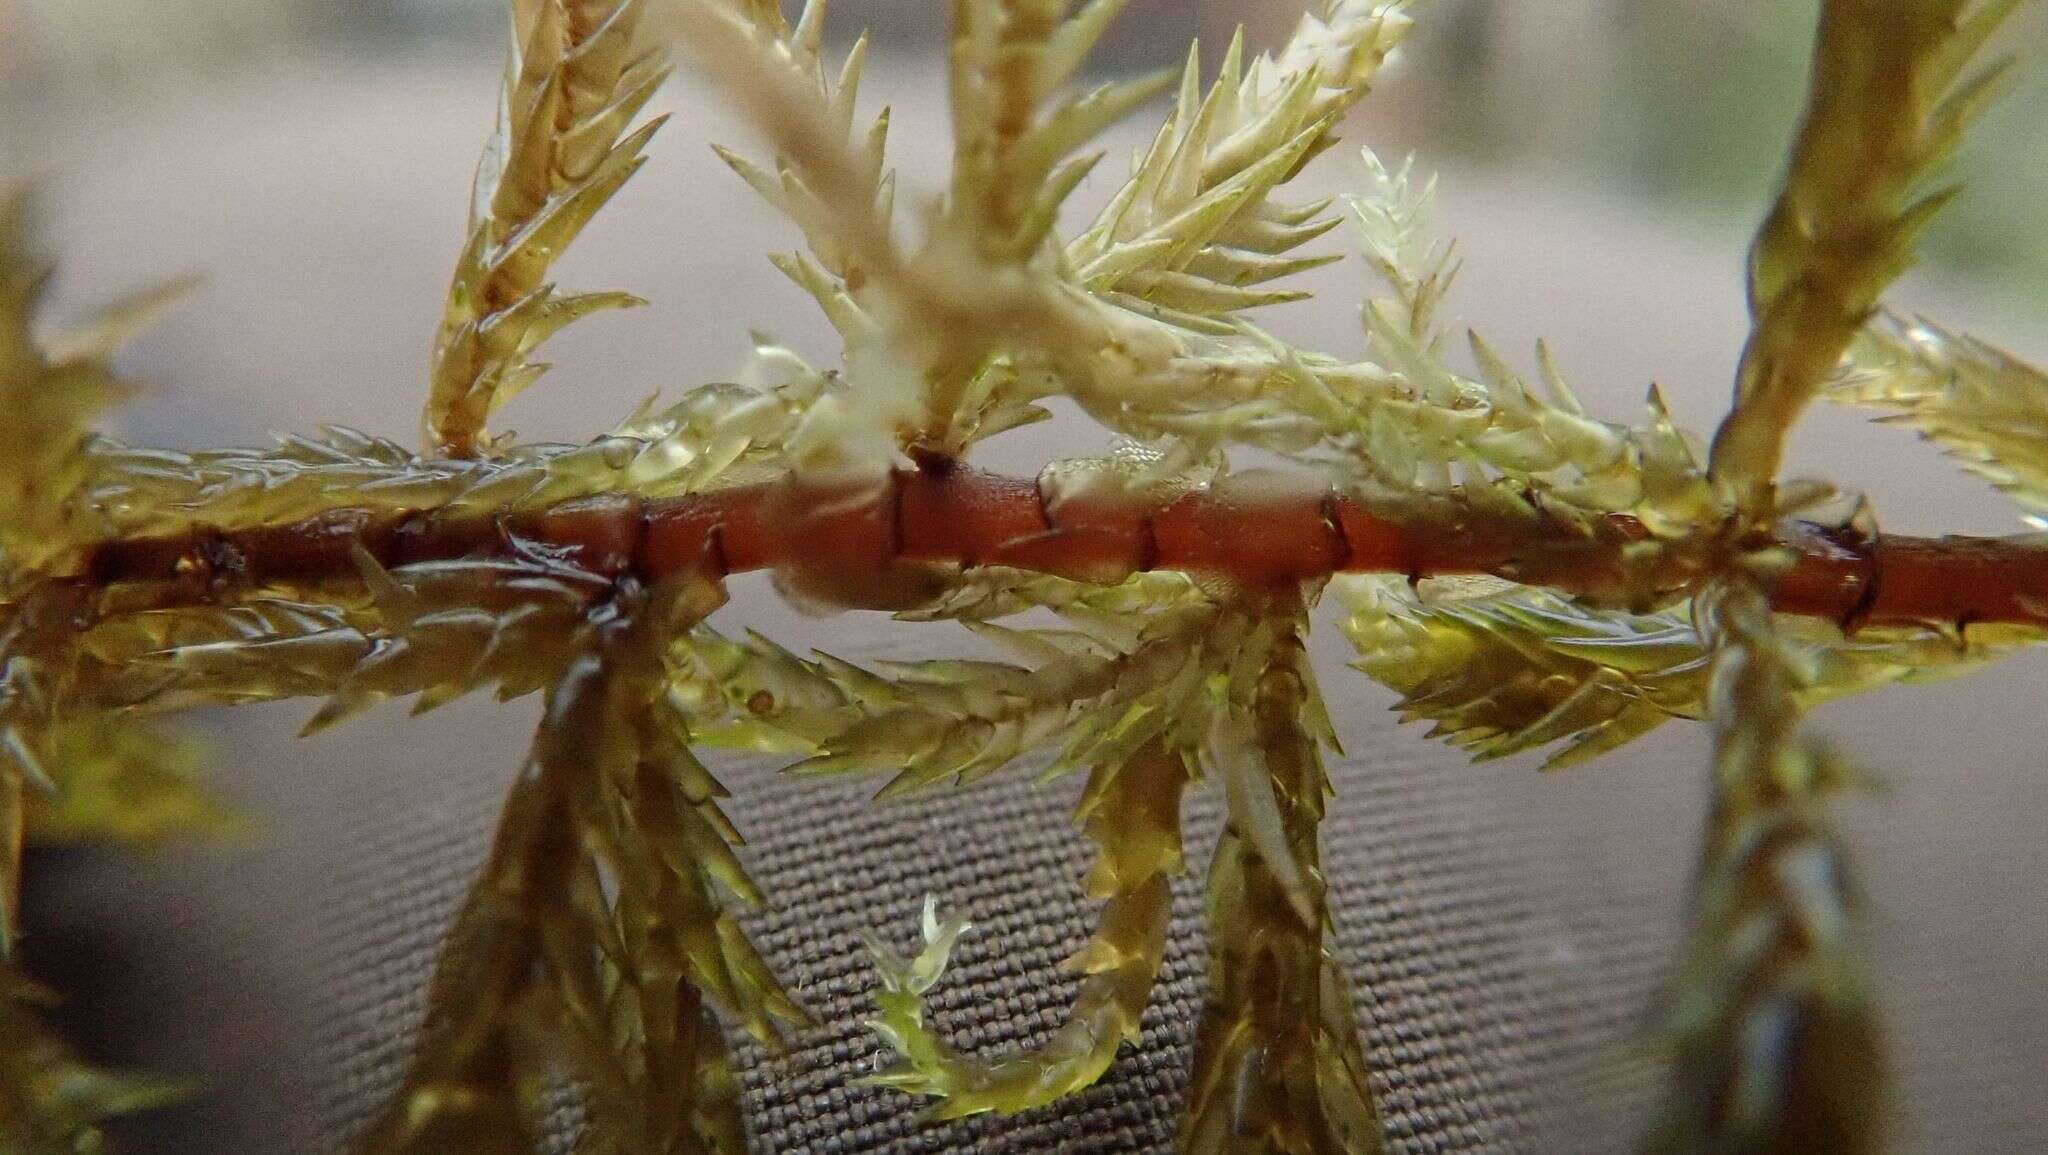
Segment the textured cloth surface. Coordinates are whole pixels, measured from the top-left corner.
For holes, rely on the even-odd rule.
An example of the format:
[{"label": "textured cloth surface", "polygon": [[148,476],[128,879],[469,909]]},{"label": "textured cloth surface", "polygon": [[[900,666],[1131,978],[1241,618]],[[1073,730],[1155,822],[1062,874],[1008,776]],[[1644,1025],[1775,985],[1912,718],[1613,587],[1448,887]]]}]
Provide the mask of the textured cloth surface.
[{"label": "textured cloth surface", "polygon": [[[121,1128],[133,1152],[324,1152],[361,1124],[398,1077],[438,936],[469,879],[533,724],[532,705],[473,702],[413,722],[391,707],[304,743],[291,740],[302,705],[214,718],[221,788],[258,821],[242,843],[139,858],[69,853],[31,866],[30,948],[49,979],[72,994],[72,1026],[110,1057],[196,1078],[206,1091],[187,1105]],[[1325,835],[1340,941],[1367,1026],[1380,1098],[1399,1151],[1620,1151],[1657,1075],[1638,1033],[1677,938],[1704,793],[1704,735],[1677,726],[1596,765],[1545,778],[1524,761],[1475,768],[1394,721],[1327,628],[1314,645],[1347,755]],[[130,433],[156,443],[244,442],[330,418],[401,435],[411,429],[475,148],[491,114],[492,71],[480,65],[266,76],[130,116],[78,115],[58,211],[70,301],[195,267],[211,277],[192,305],[141,344],[138,368],[166,385],[138,406]],[[875,1053],[861,1029],[872,976],[855,936],[869,929],[906,944],[926,893],[979,923],[935,1000],[942,1025],[959,1045],[992,1050],[1045,1036],[1074,988],[1057,964],[1086,938],[1085,847],[1066,819],[1076,782],[1034,788],[1023,773],[976,791],[874,809],[860,804],[870,784],[796,782],[752,764],[721,767],[772,906],[751,918],[764,949],[824,1024],[776,1058],[747,1052],[746,1090],[762,1152],[1164,1150],[1177,1116],[1204,971],[1197,893],[1217,800],[1197,791],[1171,947],[1141,1045],[1074,1101],[1021,1118],[918,1127],[914,1101],[854,1084]],[[1816,722],[1879,772],[1884,791],[1843,806],[1849,842],[1871,902],[1879,981],[1895,1041],[1902,1151],[2025,1152],[2048,1148],[2048,1021],[2036,1004],[2048,972],[2048,789],[2039,778],[2041,661],[2026,661],[1964,683],[1892,691],[1825,711]],[[1547,334],[1596,411],[1625,416],[1659,375],[1687,425],[1710,428],[1742,335],[1739,223],[1696,235],[1536,172],[1449,174],[1442,216],[1468,266],[1451,304],[1508,350]],[[765,326],[829,361],[834,344],[759,255],[792,237],[701,151],[701,139],[749,139],[683,90],[659,157],[566,262],[565,285],[636,290],[656,307],[579,326],[549,348],[561,368],[511,414],[523,432],[581,437],[655,387],[717,379],[737,364],[747,326]],[[2005,532],[2010,514],[1919,446],[1841,414],[1817,414],[1799,468],[1873,490],[1890,529]],[[934,634],[867,615],[802,619],[750,580],[719,622],[860,660],[925,654]],[[876,86],[896,104],[907,187],[930,187],[941,162],[934,78],[879,67]],[[1279,331],[1332,350],[1353,350],[1361,271],[1349,261],[1316,274],[1324,303],[1273,317]],[[2005,322],[1957,286],[1919,284],[1902,301],[2041,354],[2048,333]],[[1021,471],[1101,444],[1068,424],[993,443],[989,466]],[[1339,191],[1347,170],[1333,153],[1321,189]]]},{"label": "textured cloth surface", "polygon": [[[934,1001],[939,1020],[957,1044],[982,1051],[1038,1042],[1057,1024],[1075,985],[1059,966],[1087,937],[1090,912],[1076,885],[1087,859],[1066,818],[1077,782],[1041,789],[1024,776],[981,790],[875,808],[863,803],[871,784],[802,782],[755,771],[729,774],[735,821],[756,836],[751,863],[775,905],[751,921],[761,947],[823,1024],[777,1057],[746,1047],[748,1101],[761,1151],[1148,1151],[1168,1149],[1177,1121],[1202,993],[1201,902],[1193,879],[1179,889],[1170,949],[1141,1041],[1099,1086],[1067,1103],[1023,1117],[920,1127],[915,1100],[852,1083],[874,1064],[875,1045],[858,1024],[871,1007],[872,968],[856,937],[866,929],[906,937],[927,892],[977,921]],[[1441,763],[1375,759],[1339,774],[1340,803],[1327,830],[1327,866],[1338,896],[1339,947],[1365,999],[1382,1108],[1402,1151],[1529,1149],[1552,1083],[1568,1074],[1573,1046],[1550,1027],[1566,1019],[1575,984],[1557,981],[1562,940],[1507,882],[1510,827],[1474,784],[1439,790]],[[445,867],[399,848],[383,847],[381,884],[360,891],[335,933],[352,945],[331,994],[330,1047],[342,1067],[325,1132],[341,1134],[392,1087],[434,950],[430,929],[452,915],[457,895]],[[1218,826],[1216,795],[1203,792],[1190,808],[1190,855],[1198,865]]]}]

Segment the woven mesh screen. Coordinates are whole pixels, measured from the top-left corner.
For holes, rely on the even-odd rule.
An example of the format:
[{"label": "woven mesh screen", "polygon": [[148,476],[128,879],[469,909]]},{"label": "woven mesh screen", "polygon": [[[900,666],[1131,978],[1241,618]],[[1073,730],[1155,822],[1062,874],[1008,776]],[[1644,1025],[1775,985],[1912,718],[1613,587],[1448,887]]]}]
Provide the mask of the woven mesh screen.
[{"label": "woven mesh screen", "polygon": [[[1215,795],[1198,791],[1189,808],[1192,870],[1177,889],[1172,942],[1141,1040],[1098,1086],[1066,1103],[1024,1116],[922,1126],[916,1100],[857,1084],[877,1056],[861,1025],[874,975],[857,936],[866,929],[907,938],[927,893],[977,922],[933,1003],[940,1022],[959,1046],[993,1051],[1037,1042],[1056,1026],[1076,983],[1059,965],[1087,938],[1092,910],[1077,888],[1088,858],[1067,817],[1078,781],[1039,787],[1025,774],[973,791],[875,807],[864,804],[872,784],[785,779],[755,765],[726,772],[736,821],[753,836],[750,865],[774,903],[748,920],[760,946],[822,1023],[777,1056],[743,1046],[747,1102],[761,1152],[1142,1152],[1171,1150],[1204,983],[1199,863],[1221,820]],[[1424,757],[1348,759],[1337,768],[1338,802],[1324,834],[1338,909],[1339,954],[1349,965],[1368,1027],[1382,1109],[1399,1151],[1538,1150],[1568,1086],[1585,1081],[1583,1029],[1610,1025],[1585,999],[1586,974],[1561,974],[1586,943],[1540,913],[1517,881],[1516,859],[1526,850],[1482,779],[1427,749]],[[323,1106],[322,1139],[336,1148],[395,1085],[437,941],[490,831],[486,806],[435,832],[387,830],[363,847],[369,867],[348,879],[349,902],[329,926],[337,964],[323,1036],[333,1074]],[[1639,988],[1647,968],[1637,967],[1621,986]],[[1614,973],[1611,953],[1596,966]]]},{"label": "woven mesh screen", "polygon": [[[289,738],[297,710],[245,714],[220,738],[228,793],[263,818],[262,833],[243,845],[154,858],[73,853],[31,864],[30,961],[71,998],[69,1027],[109,1058],[193,1076],[204,1090],[188,1104],[119,1127],[123,1152],[338,1152],[398,1081],[439,936],[474,870],[531,727],[531,709],[474,702],[416,722],[392,708],[305,743]],[[1352,754],[1340,761],[1325,839],[1343,957],[1364,1015],[1383,1110],[1398,1151],[1623,1152],[1657,1072],[1640,1030],[1680,931],[1684,889],[1700,818],[1703,734],[1675,727],[1619,757],[1557,777],[1521,765],[1476,767],[1392,724],[1382,694],[1334,670],[1324,681]],[[977,790],[876,807],[863,802],[871,783],[805,781],[751,764],[722,766],[755,875],[774,899],[749,928],[822,1023],[777,1057],[743,1051],[750,1115],[760,1152],[1129,1152],[1169,1150],[1204,981],[1198,873],[1218,820],[1216,797],[1200,790],[1189,799],[1191,876],[1182,880],[1170,949],[1142,1039],[1098,1086],[1064,1104],[1022,1117],[922,1127],[915,1100],[856,1084],[876,1051],[862,1030],[872,976],[856,935],[871,928],[907,944],[926,893],[978,922],[934,1000],[940,1023],[960,1046],[1000,1049],[1045,1037],[1074,989],[1058,963],[1084,940],[1092,913],[1077,886],[1088,855],[1067,817],[1076,781],[1037,787],[1024,772]],[[1823,720],[1894,772],[1885,796],[1849,800],[1842,811],[1871,902],[1878,977],[1894,1039],[1900,1151],[2037,1152],[2048,1134],[2038,1076],[2048,1052],[2048,1022],[2035,1012],[2048,910],[2028,871],[2040,863],[2040,795],[2005,762],[1946,743],[1927,719],[1972,717],[1971,690],[1960,684],[1875,700]],[[859,655],[858,629],[831,621],[832,650]],[[564,1137],[574,1128],[574,1102],[565,1095],[555,1121]]]}]

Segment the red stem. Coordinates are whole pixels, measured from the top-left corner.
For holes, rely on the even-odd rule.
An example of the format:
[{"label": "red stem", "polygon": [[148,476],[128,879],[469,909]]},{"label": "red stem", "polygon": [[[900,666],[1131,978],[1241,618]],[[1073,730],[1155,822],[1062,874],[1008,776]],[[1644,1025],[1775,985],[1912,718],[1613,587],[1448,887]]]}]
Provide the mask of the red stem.
[{"label": "red stem", "polygon": [[[1612,593],[1625,587],[1624,547],[1646,535],[1635,519],[1615,516],[1589,530],[1560,523],[1491,520],[1459,505],[1457,517],[1394,521],[1327,490],[1275,490],[1244,499],[1199,491],[1155,502],[1120,494],[1047,501],[1036,483],[954,466],[897,471],[884,486],[834,492],[790,480],[652,501],[615,493],[497,517],[341,509],[288,525],[113,540],[95,549],[85,567],[90,580],[261,584],[350,578],[358,543],[385,566],[547,549],[599,575],[658,577],[699,565],[716,576],[767,568],[787,569],[831,582],[857,605],[891,573],[912,574],[925,564],[1000,565],[1105,583],[1148,569],[1210,574],[1253,585],[1287,584],[1344,572],[1386,572],[1411,576],[1493,573],[1574,593]],[[2017,539],[1880,537],[1868,540],[1796,522],[1783,534],[1797,561],[1774,585],[1778,610],[1843,622],[2020,623],[2048,626],[2048,547]]]}]

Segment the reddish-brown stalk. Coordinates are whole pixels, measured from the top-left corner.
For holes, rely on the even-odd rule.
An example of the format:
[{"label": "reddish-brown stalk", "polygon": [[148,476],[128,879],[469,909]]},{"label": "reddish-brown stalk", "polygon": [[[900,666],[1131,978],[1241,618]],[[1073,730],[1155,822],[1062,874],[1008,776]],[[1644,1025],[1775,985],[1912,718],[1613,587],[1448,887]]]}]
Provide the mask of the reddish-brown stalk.
[{"label": "reddish-brown stalk", "polygon": [[[432,560],[545,552],[607,577],[632,572],[653,579],[699,565],[718,575],[774,568],[846,580],[849,600],[859,601],[861,583],[926,563],[1005,566],[1101,582],[1152,569],[1211,574],[1254,585],[1289,584],[1347,571],[1433,576],[1492,572],[1570,592],[1612,595],[1625,586],[1624,551],[1646,533],[1632,517],[1612,516],[1589,531],[1561,524],[1468,517],[1453,522],[1389,520],[1334,492],[1299,489],[1240,499],[1195,492],[1160,501],[1133,496],[1047,502],[1036,482],[954,467],[900,470],[861,497],[810,492],[791,482],[751,485],[658,501],[607,494],[497,517],[437,515],[432,509],[398,516],[344,508],[289,525],[110,540],[90,554],[83,571],[88,581],[176,582],[196,588],[346,578],[356,573],[358,546],[387,567]],[[2020,539],[1866,537],[1804,523],[1787,523],[1779,536],[1796,560],[1773,584],[1776,609],[1844,622],[2009,623],[2048,626],[2048,547]]]}]

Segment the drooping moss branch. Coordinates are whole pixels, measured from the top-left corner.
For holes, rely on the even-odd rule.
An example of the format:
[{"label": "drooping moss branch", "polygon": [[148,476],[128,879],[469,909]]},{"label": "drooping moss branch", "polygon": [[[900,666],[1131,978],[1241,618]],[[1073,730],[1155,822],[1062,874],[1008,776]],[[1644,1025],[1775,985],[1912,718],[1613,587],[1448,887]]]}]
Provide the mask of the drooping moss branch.
[{"label": "drooping moss branch", "polygon": [[718,808],[719,786],[688,753],[681,721],[661,709],[667,644],[718,602],[711,586],[686,579],[644,592],[634,582],[592,607],[550,689],[531,764],[509,799],[494,847],[438,965],[421,1042],[404,1087],[362,1148],[373,1155],[462,1151],[524,1155],[539,1148],[531,1131],[538,1091],[557,1053],[585,1088],[590,1127],[580,1151],[743,1154],[746,1138],[725,1044],[709,1008],[714,1004],[734,1014],[756,1037],[772,1038],[775,1022],[804,1019],[733,922],[715,888],[747,901],[759,897],[732,854],[735,833]]},{"label": "drooping moss branch", "polygon": [[1675,1056],[1669,1087],[1643,1149],[1649,1155],[1864,1153],[1880,1151],[1892,1108],[1886,1090],[1884,1048],[1863,961],[1859,912],[1840,842],[1826,813],[1826,800],[1850,775],[1825,746],[1799,733],[1802,712],[1795,698],[1804,680],[1754,589],[1737,582],[1702,598],[1703,632],[1716,640],[1710,707],[1715,727],[1712,805],[1693,902],[1694,934],[1667,997],[1665,1024]]},{"label": "drooping moss branch", "polygon": [[505,801],[491,850],[444,944],[427,994],[428,1012],[403,1085],[361,1146],[368,1155],[426,1155],[455,1150],[501,1153],[525,1152],[535,1145],[528,1110],[539,1091],[539,1073],[529,1070],[531,1042],[521,1038],[522,1012],[540,957],[539,916],[545,906],[562,904],[576,855],[559,783],[548,779],[544,769],[521,778]]},{"label": "drooping moss branch", "polygon": [[1228,801],[1228,822],[1212,858],[1208,882],[1211,965],[1181,1146],[1190,1155],[1367,1155],[1384,1150],[1384,1135],[1372,1095],[1357,1022],[1341,964],[1334,954],[1326,885],[1320,870],[1320,827],[1329,786],[1317,746],[1330,738],[1302,651],[1300,609],[1281,606],[1265,611],[1248,699],[1218,714],[1213,758]]},{"label": "drooping moss branch", "polygon": [[1126,758],[1098,764],[1079,808],[1085,829],[1098,848],[1098,859],[1086,882],[1089,894],[1103,902],[1094,937],[1068,964],[1085,976],[1068,1017],[1044,1044],[1015,1053],[984,1057],[960,1053],[939,1037],[925,1019],[924,994],[942,975],[950,948],[966,925],[928,918],[924,945],[915,960],[903,960],[878,943],[872,946],[881,962],[884,989],[877,994],[878,1015],[871,1023],[900,1058],[896,1066],[874,1078],[878,1084],[936,1098],[932,1117],[955,1118],[990,1111],[1013,1113],[1039,1107],[1094,1083],[1108,1069],[1123,1044],[1134,1043],[1164,953],[1171,900],[1168,877],[1181,869],[1180,802],[1189,773],[1183,757],[1157,737]]}]

